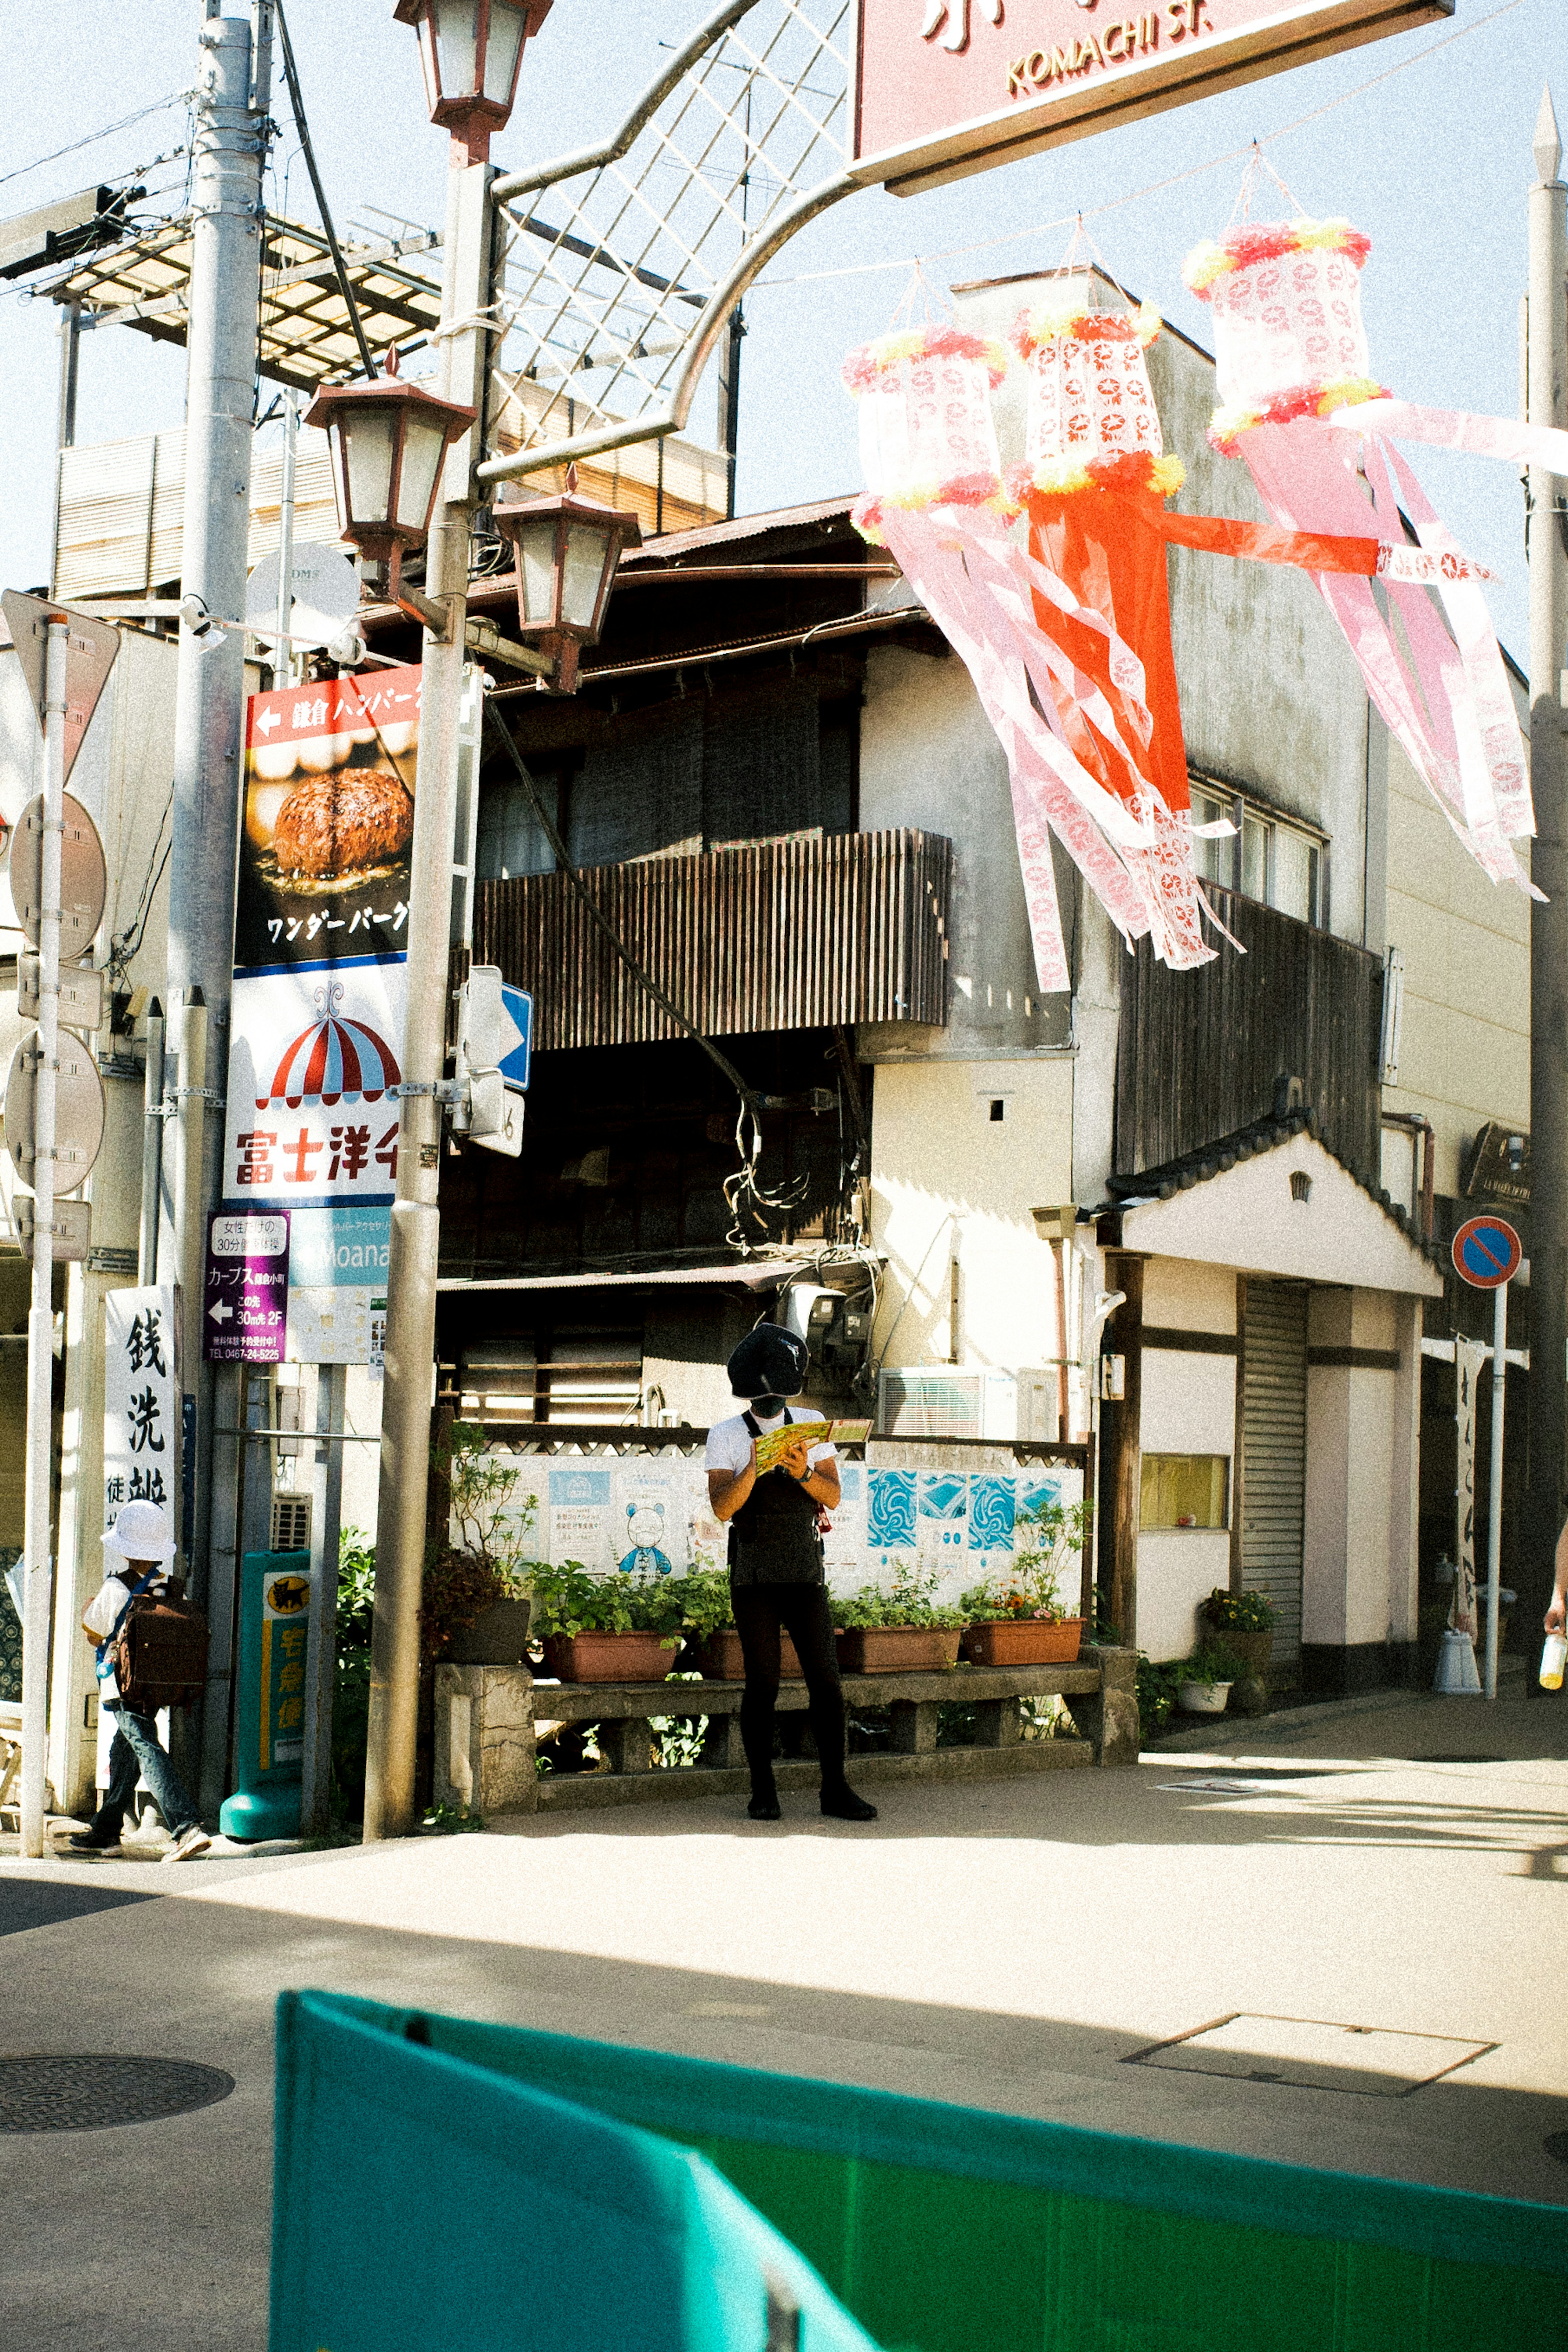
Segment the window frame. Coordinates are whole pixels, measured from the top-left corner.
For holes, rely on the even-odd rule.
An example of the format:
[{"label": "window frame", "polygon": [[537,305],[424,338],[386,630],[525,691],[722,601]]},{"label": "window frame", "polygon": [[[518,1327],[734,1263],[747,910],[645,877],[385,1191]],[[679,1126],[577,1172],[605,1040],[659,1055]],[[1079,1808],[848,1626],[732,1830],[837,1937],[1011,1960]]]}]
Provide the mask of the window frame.
[{"label": "window frame", "polygon": [[[1222,883],[1216,876],[1199,876],[1254,904],[1261,904],[1316,929],[1329,929],[1330,835],[1308,821],[1279,810],[1250,794],[1201,774],[1189,775],[1189,787],[1194,802],[1200,798],[1213,809],[1214,818],[1194,812],[1196,823],[1226,816],[1236,830],[1228,845],[1214,844],[1214,848],[1229,847],[1229,877]],[[1277,838],[1281,830],[1306,843],[1309,854],[1309,911],[1305,919],[1278,905]],[[1246,830],[1249,823],[1264,832],[1264,895],[1261,898],[1244,886]]]}]

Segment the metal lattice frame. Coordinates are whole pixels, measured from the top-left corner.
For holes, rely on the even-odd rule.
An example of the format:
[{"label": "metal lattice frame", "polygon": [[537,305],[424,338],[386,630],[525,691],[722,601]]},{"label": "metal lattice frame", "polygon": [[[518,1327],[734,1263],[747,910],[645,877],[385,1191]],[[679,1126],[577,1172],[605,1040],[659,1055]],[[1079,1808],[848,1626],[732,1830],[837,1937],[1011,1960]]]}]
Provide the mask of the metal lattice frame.
[{"label": "metal lattice frame", "polygon": [[734,306],[773,254],[808,221],[862,184],[847,173],[853,0],[726,0],[679,51],[611,140],[496,183],[499,269],[486,481],[501,480],[683,429],[697,385]]}]

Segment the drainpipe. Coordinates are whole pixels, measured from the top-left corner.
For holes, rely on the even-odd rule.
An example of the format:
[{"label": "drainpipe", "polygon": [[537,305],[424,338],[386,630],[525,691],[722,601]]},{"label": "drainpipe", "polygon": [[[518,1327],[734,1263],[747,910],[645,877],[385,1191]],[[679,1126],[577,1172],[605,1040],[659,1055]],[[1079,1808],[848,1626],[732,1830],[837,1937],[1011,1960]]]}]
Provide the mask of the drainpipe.
[{"label": "drainpipe", "polygon": [[1382,1126],[1424,1137],[1420,1199],[1421,1227],[1424,1240],[1431,1242],[1434,1230],[1435,1130],[1431,1121],[1421,1114],[1384,1110],[1380,1115]]}]

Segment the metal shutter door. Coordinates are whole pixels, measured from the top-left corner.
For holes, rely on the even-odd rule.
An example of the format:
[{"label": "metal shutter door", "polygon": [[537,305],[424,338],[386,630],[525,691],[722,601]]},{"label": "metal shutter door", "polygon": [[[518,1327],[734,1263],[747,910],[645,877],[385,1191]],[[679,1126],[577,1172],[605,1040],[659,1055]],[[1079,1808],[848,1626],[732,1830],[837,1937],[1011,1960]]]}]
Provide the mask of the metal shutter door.
[{"label": "metal shutter door", "polygon": [[1304,1521],[1307,1294],[1304,1287],[1251,1279],[1247,1286],[1243,1386],[1244,1471],[1242,1517],[1242,1570],[1244,1590],[1268,1594],[1276,1612],[1273,1654],[1276,1664],[1292,1663],[1300,1656]]}]

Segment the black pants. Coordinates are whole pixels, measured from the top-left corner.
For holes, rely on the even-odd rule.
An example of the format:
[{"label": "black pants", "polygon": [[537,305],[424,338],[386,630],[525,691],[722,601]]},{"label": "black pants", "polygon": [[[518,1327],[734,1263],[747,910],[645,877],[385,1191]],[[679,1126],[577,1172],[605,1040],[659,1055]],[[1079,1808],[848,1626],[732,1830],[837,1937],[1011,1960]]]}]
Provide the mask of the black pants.
[{"label": "black pants", "polygon": [[775,1706],[780,1678],[781,1633],[786,1630],[795,1643],[807,1688],[810,1722],[818,1750],[823,1790],[836,1790],[845,1780],[845,1717],[828,1596],[824,1585],[777,1582],[731,1587],[733,1612],[747,1673],[740,1717],[742,1735],[754,1790],[772,1790]]}]

